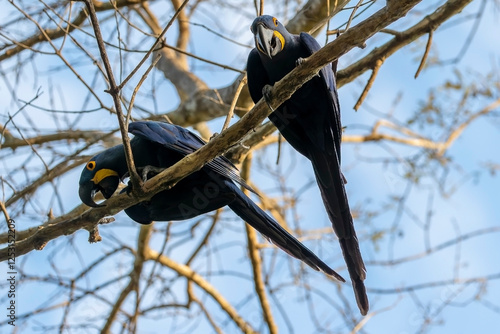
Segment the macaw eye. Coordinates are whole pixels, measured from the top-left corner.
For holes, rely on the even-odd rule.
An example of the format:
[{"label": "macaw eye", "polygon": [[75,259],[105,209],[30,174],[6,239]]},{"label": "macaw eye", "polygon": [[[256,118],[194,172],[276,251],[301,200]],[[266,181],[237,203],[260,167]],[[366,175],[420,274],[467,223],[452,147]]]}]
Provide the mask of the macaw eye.
[{"label": "macaw eye", "polygon": [[278,20],[277,19],[273,17],[273,22],[276,27],[278,26]]},{"label": "macaw eye", "polygon": [[91,161],[87,163],[86,168],[90,171],[94,170],[96,166],[96,165],[95,161]]}]

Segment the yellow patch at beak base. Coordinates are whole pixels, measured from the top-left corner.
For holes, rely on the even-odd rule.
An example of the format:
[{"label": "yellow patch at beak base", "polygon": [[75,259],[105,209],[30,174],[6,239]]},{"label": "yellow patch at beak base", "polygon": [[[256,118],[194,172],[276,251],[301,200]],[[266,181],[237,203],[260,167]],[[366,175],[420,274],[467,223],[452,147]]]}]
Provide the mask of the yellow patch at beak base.
[{"label": "yellow patch at beak base", "polygon": [[105,178],[109,176],[118,176],[118,174],[116,171],[109,169],[100,169],[100,170],[96,172],[94,176],[94,177],[90,180],[94,182],[94,184],[98,184]]},{"label": "yellow patch at beak base", "polygon": [[285,44],[285,40],[281,33],[275,30],[273,33],[273,35],[279,39],[281,43],[281,50],[283,50]]}]

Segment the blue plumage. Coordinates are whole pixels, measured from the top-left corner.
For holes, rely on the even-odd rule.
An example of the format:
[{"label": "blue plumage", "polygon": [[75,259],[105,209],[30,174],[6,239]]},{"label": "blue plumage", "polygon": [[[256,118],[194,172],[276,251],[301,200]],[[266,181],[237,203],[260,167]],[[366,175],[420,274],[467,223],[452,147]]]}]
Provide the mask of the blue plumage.
[{"label": "blue plumage", "polygon": [[[126,214],[138,223],[147,224],[156,221],[185,220],[212,211],[227,205],[239,216],[273,243],[289,254],[299,259],[316,270],[321,271],[339,280],[345,280],[277,223],[240,190],[237,184],[251,189],[240,177],[235,166],[226,157],[218,157],[204,165],[202,169],[191,174],[177,183],[173,188],[158,193],[148,201],[139,203],[125,210]],[[170,167],[187,155],[194,152],[206,143],[193,133],[179,126],[158,122],[134,122],[129,125],[129,131],[135,136],[130,142],[136,167],[139,171],[151,167],[156,171]],[[118,145],[95,156],[88,162],[81,175],[79,194],[82,202],[90,206],[98,206],[93,199],[94,192],[101,191],[107,199],[114,193],[120,180],[126,176],[127,168],[123,146]]]},{"label": "blue plumage", "polygon": [[[328,64],[314,77],[300,88],[286,101],[269,116],[270,119],[289,143],[300,153],[311,161],[324,204],[335,232],[338,237],[352,282],[360,311],[364,315],[368,312],[369,304],[363,282],[366,276],[366,270],[362,259],[344,186],[345,179],[340,170],[342,129],[340,115],[340,108],[332,64]],[[248,86],[252,99],[256,103],[269,92],[269,86],[280,80],[297,66],[300,66],[301,60],[310,56],[321,48],[313,37],[304,32],[299,35],[291,35],[275,17],[264,15],[255,19],[251,27],[255,40],[256,48],[251,51],[248,58],[247,67]]]}]

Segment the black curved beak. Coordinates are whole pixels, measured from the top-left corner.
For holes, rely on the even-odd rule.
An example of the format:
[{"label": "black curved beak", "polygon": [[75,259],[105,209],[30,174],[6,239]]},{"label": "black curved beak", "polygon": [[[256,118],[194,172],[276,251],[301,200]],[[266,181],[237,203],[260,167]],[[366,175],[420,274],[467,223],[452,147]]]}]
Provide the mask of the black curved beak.
[{"label": "black curved beak", "polygon": [[268,28],[262,24],[259,24],[256,29],[255,35],[256,45],[259,50],[265,54],[270,58],[276,55],[282,48],[281,41],[274,34],[274,30]]},{"label": "black curved beak", "polygon": [[88,206],[91,207],[101,207],[106,206],[103,204],[98,204],[94,202],[93,198],[95,194],[99,189],[97,185],[96,185],[91,181],[89,181],[84,184],[80,184],[79,191],[79,196],[82,202]]},{"label": "black curved beak", "polygon": [[80,184],[79,191],[79,196],[82,202],[87,205],[91,207],[102,207],[106,204],[96,204],[93,198],[96,192],[100,191],[105,198],[108,199],[111,197],[116,190],[120,181],[119,176],[109,176],[102,179],[97,185],[92,181],[87,182],[83,184]]}]

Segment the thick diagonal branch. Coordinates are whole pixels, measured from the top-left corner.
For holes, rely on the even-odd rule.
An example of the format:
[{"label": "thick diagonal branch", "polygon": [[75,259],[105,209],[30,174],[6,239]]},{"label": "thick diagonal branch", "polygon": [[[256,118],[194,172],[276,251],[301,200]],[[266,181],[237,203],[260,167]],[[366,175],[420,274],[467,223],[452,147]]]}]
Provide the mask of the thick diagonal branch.
[{"label": "thick diagonal branch", "polygon": [[[145,193],[133,198],[124,193],[111,198],[106,202],[107,206],[89,210],[81,215],[55,225],[50,225],[39,230],[28,238],[16,244],[16,255],[20,256],[31,251],[41,244],[63,235],[71,234],[82,228],[90,228],[106,215],[112,215],[132,205],[150,198],[160,191],[171,188],[177,182],[184,177],[201,168],[207,162],[224,153],[227,149],[235,144],[247,133],[252,129],[257,127],[271,112],[262,99],[256,104],[254,108],[236,123],[193,154],[187,156],[177,163],[144,184]],[[276,108],[287,99],[308,80],[315,76],[325,65],[336,59],[364,41],[381,29],[402,17],[414,6],[421,1],[414,0],[402,3],[398,2],[383,8],[369,18],[352,28],[309,58],[300,66],[296,68],[281,80],[277,82],[271,92],[270,104]],[[6,260],[8,256],[8,249],[3,247],[0,251],[0,261]]]}]

